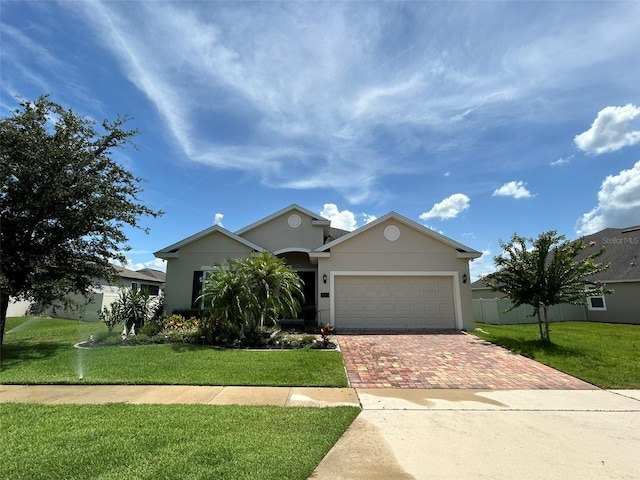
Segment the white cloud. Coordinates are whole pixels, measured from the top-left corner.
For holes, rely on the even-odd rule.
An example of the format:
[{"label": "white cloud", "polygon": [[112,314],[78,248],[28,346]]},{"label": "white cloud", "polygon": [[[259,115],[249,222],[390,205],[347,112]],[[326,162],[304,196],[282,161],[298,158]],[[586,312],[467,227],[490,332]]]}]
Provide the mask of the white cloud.
[{"label": "white cloud", "polygon": [[323,204],[323,209],[320,213],[321,216],[331,221],[331,226],[337,228],[349,231],[351,231],[357,228],[357,222],[354,213],[348,210],[340,211],[336,205],[332,203]]},{"label": "white cloud", "polygon": [[591,154],[600,154],[618,150],[624,147],[633,145],[640,142],[640,129],[634,130],[629,129],[631,122],[640,115],[640,107],[634,105],[630,103],[624,106],[608,106],[601,110],[592,124],[590,129],[580,134],[575,136],[574,141],[577,147],[581,150]]},{"label": "white cloud", "polygon": [[363,213],[362,212],[362,216],[364,220],[363,223],[366,224],[370,223],[376,220],[377,218],[377,216],[369,214]]},{"label": "white cloud", "polygon": [[[575,73],[602,59],[618,58],[633,50],[637,29],[634,21],[635,7],[613,9],[606,15],[572,15],[571,22],[556,12],[549,15],[513,15],[506,23],[500,7],[482,8],[483,22],[474,21],[479,11],[471,5],[463,6],[454,22],[441,22],[450,15],[445,7],[436,12],[418,3],[391,9],[382,2],[364,9],[358,2],[320,3],[283,3],[141,2],[65,2],[65,7],[81,13],[119,64],[119,68],[156,108],[183,158],[218,168],[241,170],[275,188],[311,189],[332,187],[352,203],[361,203],[380,193],[381,185],[390,173],[414,171],[431,149],[455,149],[461,142],[447,137],[462,130],[471,143],[476,132],[493,128],[493,115],[501,122],[518,119],[528,108],[518,108],[518,101],[540,98],[540,90],[562,91],[575,82]],[[492,41],[468,43],[470,37],[485,38],[490,28]],[[405,23],[424,25],[416,30]],[[492,31],[499,23],[505,30]],[[404,159],[389,163],[388,158]]]},{"label": "white cloud", "polygon": [[480,278],[496,271],[496,267],[493,258],[492,253],[490,249],[482,250],[482,256],[470,262],[470,273],[472,282],[476,281]]},{"label": "white cloud", "polygon": [[[344,210],[340,211],[336,204],[328,203],[323,205],[323,209],[320,213],[321,216],[331,221],[331,226],[337,228],[349,231],[353,231],[360,226],[354,213],[348,210]],[[362,225],[375,221],[378,217],[374,215],[365,213],[362,213],[358,215],[362,220]]]},{"label": "white cloud", "polygon": [[631,169],[621,171],[618,175],[607,176],[601,185],[598,195],[598,205],[579,219],[576,231],[579,235],[587,235],[609,227],[623,228],[640,224],[640,160]]},{"label": "white cloud", "polygon": [[526,189],[524,182],[520,181],[512,181],[507,183],[506,183],[497,189],[493,192],[493,196],[507,196],[512,197],[517,199],[524,198],[528,198],[533,195]]},{"label": "white cloud", "polygon": [[558,159],[550,162],[551,167],[552,166],[561,166],[569,164],[573,159],[575,155],[569,155],[571,156],[560,158]]},{"label": "white cloud", "polygon": [[222,222],[224,215],[225,214],[219,213],[215,213],[214,218],[214,225],[219,225],[220,227],[224,227],[223,223]]},{"label": "white cloud", "polygon": [[156,258],[152,260],[144,262],[135,262],[131,259],[127,257],[124,267],[125,268],[136,271],[141,269],[148,268],[154,269],[162,271],[166,271],[166,261],[162,259]]},{"label": "white cloud", "polygon": [[422,213],[419,217],[422,220],[427,220],[433,218],[439,218],[444,220],[457,217],[461,212],[468,209],[470,205],[470,198],[462,193],[456,193],[435,204],[430,211]]},{"label": "white cloud", "polygon": [[438,233],[442,235],[446,235],[445,234],[443,230],[440,230],[434,226],[428,225],[425,224],[424,226],[429,229]]}]

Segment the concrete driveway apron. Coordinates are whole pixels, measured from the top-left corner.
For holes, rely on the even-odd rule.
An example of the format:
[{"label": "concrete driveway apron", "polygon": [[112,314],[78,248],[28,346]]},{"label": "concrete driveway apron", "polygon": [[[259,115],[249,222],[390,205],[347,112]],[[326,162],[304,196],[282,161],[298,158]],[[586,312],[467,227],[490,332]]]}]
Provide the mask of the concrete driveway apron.
[{"label": "concrete driveway apron", "polygon": [[487,390],[534,389],[567,390],[598,389],[592,385],[468,334],[453,331],[443,333],[411,334],[338,335],[338,339],[351,387],[361,389],[390,388],[417,389],[476,389]]}]

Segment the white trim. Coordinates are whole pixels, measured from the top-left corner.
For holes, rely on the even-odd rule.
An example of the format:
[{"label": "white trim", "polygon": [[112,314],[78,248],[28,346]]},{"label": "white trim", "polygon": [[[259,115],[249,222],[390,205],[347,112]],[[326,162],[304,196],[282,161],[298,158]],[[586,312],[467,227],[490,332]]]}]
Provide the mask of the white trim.
[{"label": "white trim", "polygon": [[236,235],[240,236],[249,231],[269,222],[274,219],[284,215],[294,210],[311,218],[312,222],[317,221],[324,222],[320,225],[325,225],[325,223],[330,221],[296,204],[291,204],[291,205],[246,226],[235,232]]},{"label": "white trim", "polygon": [[336,239],[317,248],[316,251],[320,252],[329,250],[333,247],[347,241],[353,237],[361,234],[391,219],[441,242],[446,245],[455,249],[460,256],[457,258],[468,258],[470,259],[482,257],[482,253],[474,250],[450,238],[438,233],[403,216],[392,211],[387,214],[352,231],[347,234]]},{"label": "white trim", "polygon": [[310,251],[309,254],[310,258],[330,258],[331,255],[330,252],[324,252]]},{"label": "white trim", "polygon": [[[589,311],[607,311],[605,296],[603,295],[593,295],[588,297],[587,298],[587,307]],[[591,299],[601,299],[604,306],[600,307],[593,307],[591,303]]]},{"label": "white trim", "polygon": [[311,252],[311,249],[302,247],[287,247],[282,249],[274,251],[272,255],[280,255],[286,253],[307,253]]},{"label": "white trim", "polygon": [[266,250],[265,249],[233,233],[218,225],[214,225],[193,235],[156,252],[153,254],[158,258],[177,258],[179,253],[180,248],[207,236],[217,232],[230,238],[254,251],[263,252]]},{"label": "white trim", "polygon": [[335,327],[335,276],[365,276],[369,277],[378,276],[388,276],[427,277],[452,277],[455,324],[456,329],[463,330],[463,321],[459,273],[456,271],[331,271],[329,283],[330,295],[330,322],[331,326]]}]

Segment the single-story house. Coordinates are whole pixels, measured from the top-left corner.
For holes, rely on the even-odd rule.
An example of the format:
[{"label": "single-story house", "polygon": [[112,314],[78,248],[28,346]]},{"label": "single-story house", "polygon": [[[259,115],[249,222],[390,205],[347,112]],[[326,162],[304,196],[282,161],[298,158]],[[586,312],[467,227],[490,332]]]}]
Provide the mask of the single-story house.
[{"label": "single-story house", "polygon": [[[588,247],[578,255],[577,260],[583,259],[601,247],[605,247],[605,253],[596,259],[597,263],[610,264],[608,269],[589,278],[590,281],[602,283],[604,288],[614,290],[613,294],[586,298],[584,308],[568,305],[557,306],[553,309],[556,321],[569,320],[580,320],[598,322],[640,324],[640,226],[624,228],[608,228],[581,238]],[[504,316],[500,312],[509,306],[504,302],[495,307],[485,301],[492,299],[499,299],[504,296],[499,292],[494,292],[480,279],[472,283],[472,295],[476,321],[487,321],[496,316],[503,317],[500,323],[521,323],[537,321],[531,317],[525,320],[526,314],[516,313]],[[527,314],[532,310],[528,307]]]},{"label": "single-story house", "polygon": [[340,330],[406,330],[473,329],[469,262],[482,254],[394,212],[389,213],[351,232],[332,228],[330,220],[294,204],[253,223],[233,233],[218,225],[210,227],[156,252],[154,256],[167,260],[165,308],[169,313],[175,309],[192,308],[201,288],[203,273],[229,258],[241,258],[265,251],[284,259],[300,276],[305,284],[305,304],[316,311],[318,324],[330,324]]},{"label": "single-story house", "polygon": [[587,321],[618,323],[640,324],[640,225],[632,227],[624,228],[608,228],[581,238],[589,247],[579,255],[578,259],[583,258],[595,249],[605,246],[605,253],[596,260],[601,263],[610,264],[610,268],[588,279],[603,284],[607,288],[613,290],[613,294],[603,296],[587,298],[586,317]]},{"label": "single-story house", "polygon": [[[164,287],[165,272],[153,269],[144,269],[136,271],[113,265],[119,275],[118,281],[110,283],[102,279],[97,280],[96,284],[88,295],[71,294],[67,297],[75,303],[76,308],[66,308],[59,306],[46,307],[41,314],[61,318],[68,318],[87,321],[99,321],[98,312],[107,307],[117,299],[122,289],[136,288],[148,290],[152,297],[158,296]],[[28,313],[32,306],[30,301],[11,301],[6,316],[22,316]]]}]

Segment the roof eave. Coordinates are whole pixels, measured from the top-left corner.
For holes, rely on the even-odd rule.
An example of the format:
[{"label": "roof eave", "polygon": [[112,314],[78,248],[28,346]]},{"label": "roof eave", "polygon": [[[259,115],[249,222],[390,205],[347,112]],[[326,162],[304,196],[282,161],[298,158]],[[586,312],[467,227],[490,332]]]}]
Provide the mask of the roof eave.
[{"label": "roof eave", "polygon": [[266,249],[235,234],[218,225],[213,226],[201,231],[154,253],[155,257],[164,259],[173,258],[177,258],[179,255],[179,249],[191,243],[214,233],[218,232],[244,245],[253,250],[260,252],[266,251]]},{"label": "roof eave", "polygon": [[463,252],[458,252],[457,257],[457,258],[464,259],[473,259],[471,260],[478,258],[482,256],[482,252],[472,251],[465,251]]},{"label": "roof eave", "polygon": [[302,207],[297,204],[292,204],[274,213],[236,231],[235,234],[240,236],[284,214],[293,210],[296,210],[311,217],[313,222],[321,222],[316,225],[322,226],[329,225],[330,221],[309,210]]}]

